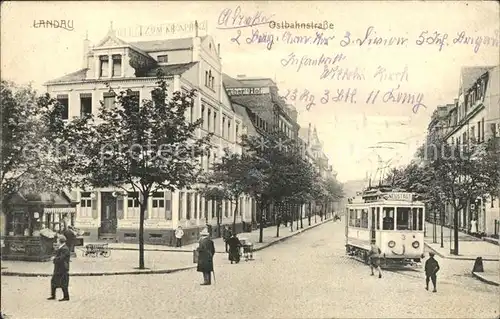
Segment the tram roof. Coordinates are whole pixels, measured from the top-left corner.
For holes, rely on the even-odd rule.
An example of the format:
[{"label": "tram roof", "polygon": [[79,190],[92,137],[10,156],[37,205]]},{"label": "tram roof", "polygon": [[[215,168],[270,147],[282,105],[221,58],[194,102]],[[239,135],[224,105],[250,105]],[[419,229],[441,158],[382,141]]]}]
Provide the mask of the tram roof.
[{"label": "tram roof", "polygon": [[388,200],[381,200],[377,201],[372,201],[358,202],[354,202],[346,205],[349,206],[425,206],[423,202],[419,201],[412,201]]}]

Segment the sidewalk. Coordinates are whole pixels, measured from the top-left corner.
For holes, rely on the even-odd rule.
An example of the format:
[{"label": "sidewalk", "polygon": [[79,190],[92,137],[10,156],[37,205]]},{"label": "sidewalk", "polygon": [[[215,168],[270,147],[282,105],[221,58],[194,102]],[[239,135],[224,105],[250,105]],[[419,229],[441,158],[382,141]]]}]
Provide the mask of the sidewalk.
[{"label": "sidewalk", "polygon": [[440,244],[441,238],[441,226],[436,224],[436,243],[433,243],[434,224],[426,223],[426,229],[425,244],[429,249],[433,251],[442,258],[456,259],[461,260],[474,260],[478,257],[482,257],[483,261],[500,261],[500,248],[499,246],[461,232],[459,232],[459,256],[450,254],[450,248],[453,248],[453,230],[451,230],[451,240],[450,237],[450,229],[446,227],[443,227],[443,249]]},{"label": "sidewalk", "polygon": [[[162,274],[196,268],[193,259],[192,251],[194,245],[190,245],[183,248],[177,248],[153,245],[145,245],[145,266],[149,269],[141,270],[137,269],[138,263],[138,244],[109,244],[111,248],[111,254],[110,258],[98,257],[82,257],[82,247],[76,247],[77,258],[71,258],[70,269],[70,276],[93,276],[116,275],[147,274]],[[276,238],[276,225],[264,229],[263,243],[258,243],[259,233],[258,229],[250,233],[237,234],[240,239],[245,238],[254,244],[254,251],[258,251],[280,242],[327,222],[331,222],[331,217],[321,222],[319,216],[315,225],[313,216],[310,227],[306,218],[303,222],[304,228],[291,232],[289,227],[280,227],[280,237]],[[49,262],[2,261],[1,276],[38,276],[45,277],[52,276],[53,264]],[[215,238],[216,253],[224,253],[225,247],[222,238]]]}]

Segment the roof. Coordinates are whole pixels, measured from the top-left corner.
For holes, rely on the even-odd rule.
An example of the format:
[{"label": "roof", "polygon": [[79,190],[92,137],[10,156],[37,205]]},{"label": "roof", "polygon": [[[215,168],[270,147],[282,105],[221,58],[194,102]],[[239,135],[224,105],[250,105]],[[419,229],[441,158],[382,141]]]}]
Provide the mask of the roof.
[{"label": "roof", "polygon": [[[152,52],[172,50],[193,49],[193,36],[188,38],[184,38],[163,40],[142,41],[134,42],[129,42],[129,44],[134,46],[146,52]],[[207,36],[200,37],[203,42]]]},{"label": "roof", "polygon": [[228,88],[246,88],[246,87],[250,88],[257,87],[271,87],[276,85],[272,79],[268,78],[233,78],[226,74],[223,74],[223,81],[224,85]]},{"label": "roof", "polygon": [[[165,76],[180,75],[182,74],[198,63],[199,62],[189,62],[191,63],[177,64],[167,65],[156,67],[148,71],[145,75],[145,77],[155,77],[158,69],[162,69]],[[72,82],[86,82],[86,74],[89,69],[85,68],[87,69],[82,69],[47,82],[44,84],[50,84]],[[87,81],[94,81],[94,79],[91,79]]]},{"label": "roof", "polygon": [[47,84],[54,83],[74,82],[77,81],[84,81],[86,78],[87,71],[89,70],[88,68],[84,68],[79,70],[72,73],[67,74],[63,76],[50,81],[46,82]]},{"label": "roof", "polygon": [[255,136],[258,135],[258,134],[248,114],[247,109],[243,106],[236,103],[232,103],[233,108],[236,114],[237,114],[242,117],[243,126],[244,124],[247,128],[247,135],[251,136]]},{"label": "roof", "polygon": [[482,67],[462,67],[461,74],[461,80],[460,91],[465,90],[467,90],[472,87],[472,86],[476,81],[479,77],[480,77],[485,73],[494,68],[494,66],[484,66]]},{"label": "roof", "polygon": [[244,106],[264,120],[271,124],[272,124],[274,119],[273,108],[274,104],[269,94],[265,94],[261,95],[252,95],[230,96],[230,101]]},{"label": "roof", "polygon": [[157,73],[157,72],[160,68],[163,72],[165,76],[180,75],[182,74],[191,68],[199,62],[192,62],[188,63],[180,64],[168,65],[160,66],[152,69],[147,72],[145,76],[148,77],[155,77]]}]

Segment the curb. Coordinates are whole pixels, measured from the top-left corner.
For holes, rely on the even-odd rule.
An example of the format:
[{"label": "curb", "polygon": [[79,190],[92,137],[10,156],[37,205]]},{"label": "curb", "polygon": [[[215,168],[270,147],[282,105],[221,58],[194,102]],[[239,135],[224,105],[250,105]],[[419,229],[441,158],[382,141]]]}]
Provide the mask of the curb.
[{"label": "curb", "polygon": [[[196,266],[189,266],[187,267],[171,269],[146,270],[124,271],[122,272],[118,271],[114,272],[96,273],[70,273],[71,277],[96,276],[102,276],[125,275],[131,275],[154,274],[166,274],[188,270],[196,268]],[[8,271],[4,272],[2,271],[1,275],[4,276],[30,277],[52,277],[52,274],[44,273],[28,273],[10,272]]]},{"label": "curb", "polygon": [[[97,276],[104,276],[127,275],[136,275],[159,274],[166,274],[194,269],[198,266],[193,265],[187,267],[171,269],[146,270],[122,271],[99,273],[86,273],[82,272],[78,273],[70,273],[70,277]],[[262,250],[269,247],[273,245],[284,241],[288,239],[304,232],[324,224],[332,219],[325,219],[325,220],[316,224],[309,226],[298,231],[290,235],[280,238],[277,240],[266,244],[253,250],[254,252]],[[52,273],[24,273],[18,272],[2,271],[0,275],[5,276],[30,277],[52,277]],[[118,248],[117,250],[136,250],[138,249],[124,248]],[[187,251],[184,252],[192,252],[191,250]],[[165,251],[164,249],[159,251]],[[223,253],[221,252],[215,252],[218,253]],[[179,252],[178,250],[175,251]]]},{"label": "curb", "polygon": [[330,219],[326,219],[321,222],[321,221],[316,224],[307,227],[299,230],[294,233],[284,237],[282,237],[272,242],[265,244],[260,247],[254,249],[253,251],[256,252],[282,242],[286,240],[302,233],[306,231],[314,228],[326,223],[327,222],[332,220],[331,217]]},{"label": "curb", "polygon": [[472,272],[472,275],[477,279],[488,284],[496,286],[500,286],[499,282],[494,281],[487,279],[483,276],[476,272]]},{"label": "curb", "polygon": [[[147,248],[149,249],[144,249],[145,253],[146,251],[159,252],[169,252],[188,253],[192,253],[193,250],[181,249],[183,250],[165,249],[155,249]],[[136,248],[130,248],[114,247],[110,247],[109,250],[131,251],[137,251],[140,249]],[[216,251],[216,254],[224,254],[227,252],[224,252]]]},{"label": "curb", "polygon": [[[445,259],[460,260],[464,260],[475,261],[477,257],[454,256],[446,256],[439,252],[428,244],[429,243],[424,242],[424,244],[428,249],[432,251],[441,258]],[[500,261],[500,259],[496,258],[482,258],[483,261]]]},{"label": "curb", "polygon": [[483,237],[483,241],[485,241],[492,244],[499,246],[499,240],[494,238]]}]

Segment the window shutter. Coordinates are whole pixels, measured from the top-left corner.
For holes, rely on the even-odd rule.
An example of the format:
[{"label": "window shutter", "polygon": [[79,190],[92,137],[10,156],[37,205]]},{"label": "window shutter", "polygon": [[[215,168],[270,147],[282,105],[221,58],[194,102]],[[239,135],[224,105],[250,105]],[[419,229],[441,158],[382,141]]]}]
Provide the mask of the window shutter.
[{"label": "window shutter", "polygon": [[123,197],[118,197],[117,200],[117,219],[123,219],[124,217],[124,201]]},{"label": "window shutter", "polygon": [[165,194],[165,219],[168,220],[172,220],[171,200],[172,198],[171,194],[173,194],[169,191],[166,191]]},{"label": "window shutter", "polygon": [[96,198],[92,199],[92,205],[91,203],[92,211],[92,217],[93,219],[97,219],[98,217],[97,202],[97,198],[98,194],[96,194]]}]

